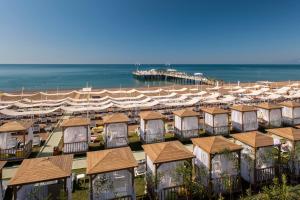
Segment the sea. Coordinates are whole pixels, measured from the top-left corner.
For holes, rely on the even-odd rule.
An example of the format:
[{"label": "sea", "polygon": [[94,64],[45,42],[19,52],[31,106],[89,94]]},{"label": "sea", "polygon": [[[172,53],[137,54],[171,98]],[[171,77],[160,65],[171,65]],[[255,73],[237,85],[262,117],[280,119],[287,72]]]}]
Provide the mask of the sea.
[{"label": "sea", "polygon": [[44,91],[53,90],[76,89],[82,88],[86,86],[96,88],[121,88],[170,85],[175,83],[165,81],[149,82],[139,81],[133,78],[132,73],[135,70],[164,69],[170,68],[189,73],[202,73],[206,76],[230,83],[264,81],[262,80],[276,81],[300,80],[300,65],[287,65],[283,64],[269,65],[223,64],[189,64],[167,65],[149,64],[145,65],[123,64],[0,64],[0,91],[8,92],[25,90],[32,91]]}]

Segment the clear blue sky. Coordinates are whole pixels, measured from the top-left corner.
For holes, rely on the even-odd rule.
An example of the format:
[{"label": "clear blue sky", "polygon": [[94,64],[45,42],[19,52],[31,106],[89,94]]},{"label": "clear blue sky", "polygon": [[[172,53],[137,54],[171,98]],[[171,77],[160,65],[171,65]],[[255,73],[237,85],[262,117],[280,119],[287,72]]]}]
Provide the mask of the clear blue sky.
[{"label": "clear blue sky", "polygon": [[163,63],[271,63],[300,63],[300,0],[209,0],[205,1],[197,0],[25,0],[0,0],[0,63]]}]

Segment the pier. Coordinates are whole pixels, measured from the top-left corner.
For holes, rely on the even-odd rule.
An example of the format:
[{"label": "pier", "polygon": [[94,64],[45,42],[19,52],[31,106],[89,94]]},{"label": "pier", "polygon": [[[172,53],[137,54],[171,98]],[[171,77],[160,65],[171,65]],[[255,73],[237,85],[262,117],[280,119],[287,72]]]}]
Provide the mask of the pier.
[{"label": "pier", "polygon": [[189,74],[184,72],[180,72],[173,69],[161,70],[152,69],[150,70],[137,70],[133,72],[132,73],[134,78],[141,81],[168,81],[178,83],[178,84],[195,85],[201,84],[206,85],[215,85],[220,81],[207,78],[201,73]]}]

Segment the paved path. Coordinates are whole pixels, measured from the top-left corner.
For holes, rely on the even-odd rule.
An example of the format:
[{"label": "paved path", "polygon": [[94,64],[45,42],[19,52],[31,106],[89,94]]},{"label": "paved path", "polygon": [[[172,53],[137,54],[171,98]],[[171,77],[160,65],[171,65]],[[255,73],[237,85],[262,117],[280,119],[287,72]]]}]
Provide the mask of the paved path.
[{"label": "paved path", "polygon": [[62,137],[62,132],[59,126],[63,120],[67,119],[70,117],[68,116],[64,116],[63,118],[59,120],[54,129],[52,133],[50,134],[45,143],[38,154],[37,157],[41,157],[52,156],[53,154],[53,148],[58,145]]}]

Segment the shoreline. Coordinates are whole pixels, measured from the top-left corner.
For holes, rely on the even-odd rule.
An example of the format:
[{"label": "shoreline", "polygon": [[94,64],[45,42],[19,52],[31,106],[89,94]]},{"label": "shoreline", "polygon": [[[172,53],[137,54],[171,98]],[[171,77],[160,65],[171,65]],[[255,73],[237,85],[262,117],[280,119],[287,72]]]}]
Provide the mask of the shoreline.
[{"label": "shoreline", "polygon": [[[134,89],[139,90],[146,90],[167,89],[179,89],[186,88],[190,89],[195,88],[202,88],[202,90],[206,90],[208,88],[212,88],[216,86],[210,85],[195,85],[173,84],[174,85],[169,84],[171,85],[155,86],[151,86],[147,87],[143,86],[132,87],[116,88],[118,87],[98,88],[92,88],[92,92],[97,92],[105,90],[114,91],[125,91]],[[34,94],[42,92],[49,94],[55,94],[66,93],[74,91],[82,91],[82,88],[75,88],[56,90],[58,89],[52,88],[54,89],[44,90],[34,90],[36,89],[29,90],[25,90],[24,89],[23,94],[28,95]],[[296,83],[300,83],[300,80],[294,80],[292,81],[276,81],[270,82],[269,86],[272,88],[282,87],[287,86],[290,84]],[[2,91],[0,88],[0,96],[4,93],[16,95],[20,95],[22,94],[22,90],[9,91]],[[258,81],[256,82],[240,82],[239,86],[243,87],[252,86],[259,83],[260,82],[265,82],[263,81]],[[223,84],[218,86],[223,87],[231,87],[238,86],[238,83],[225,83]]]}]

